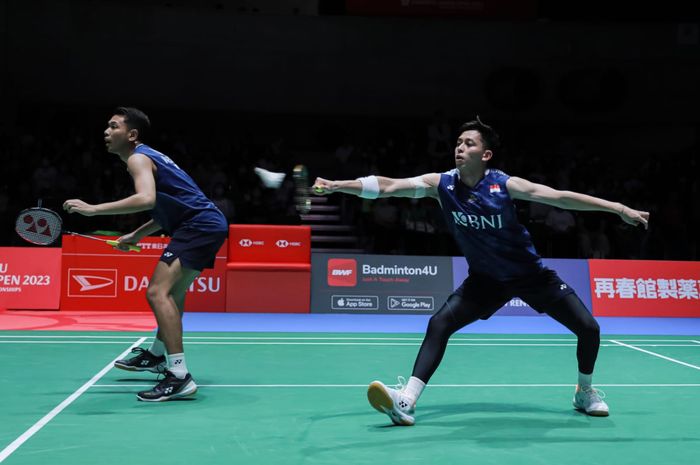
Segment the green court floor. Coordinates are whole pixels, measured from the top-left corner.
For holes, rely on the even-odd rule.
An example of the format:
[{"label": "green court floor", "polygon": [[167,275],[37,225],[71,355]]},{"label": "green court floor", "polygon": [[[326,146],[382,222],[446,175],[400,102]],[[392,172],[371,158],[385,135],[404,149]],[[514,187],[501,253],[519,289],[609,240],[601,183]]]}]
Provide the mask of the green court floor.
[{"label": "green court floor", "polygon": [[138,403],[134,392],[152,386],[157,376],[111,369],[111,362],[137,343],[148,344],[152,333],[14,332],[0,332],[0,462],[10,465],[145,464],[487,464],[510,465],[547,464],[695,464],[700,460],[700,339],[691,337],[603,336],[594,383],[606,392],[612,415],[606,418],[590,418],[572,409],[571,400],[576,379],[575,338],[566,336],[457,335],[452,339],[443,362],[418,404],[415,427],[392,427],[387,416],[375,412],[366,402],[366,385],[376,378],[395,385],[397,375],[409,376],[422,336],[417,334],[335,334],[187,333],[186,342],[187,363],[200,388],[195,400],[159,403]]}]

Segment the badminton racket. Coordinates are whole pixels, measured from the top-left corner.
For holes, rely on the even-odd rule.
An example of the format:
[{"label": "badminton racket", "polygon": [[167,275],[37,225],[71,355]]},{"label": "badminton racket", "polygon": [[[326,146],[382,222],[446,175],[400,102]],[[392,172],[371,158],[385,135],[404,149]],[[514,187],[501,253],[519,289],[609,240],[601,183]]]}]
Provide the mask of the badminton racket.
[{"label": "badminton racket", "polygon": [[308,214],[311,210],[311,197],[310,193],[308,169],[303,165],[300,164],[293,167],[293,178],[295,186],[295,202],[297,211],[301,214]]},{"label": "badminton racket", "polygon": [[86,238],[103,242],[113,247],[126,246],[129,251],[141,252],[140,246],[129,244],[123,244],[116,240],[109,240],[70,231],[63,229],[63,223],[61,217],[55,212],[49,209],[38,207],[33,207],[21,211],[16,219],[15,230],[21,238],[33,244],[40,245],[49,245],[55,243],[62,234],[67,234]]}]

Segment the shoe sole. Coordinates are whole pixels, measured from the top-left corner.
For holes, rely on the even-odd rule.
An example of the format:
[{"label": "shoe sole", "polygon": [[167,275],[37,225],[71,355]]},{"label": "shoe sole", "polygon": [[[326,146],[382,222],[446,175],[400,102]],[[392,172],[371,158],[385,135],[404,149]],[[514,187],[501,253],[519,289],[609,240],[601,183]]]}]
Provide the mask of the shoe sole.
[{"label": "shoe sole", "polygon": [[389,416],[394,424],[405,426],[412,426],[414,423],[403,417],[396,418],[392,413],[394,408],[394,404],[393,400],[382,383],[377,381],[374,381],[368,386],[367,397],[370,404],[374,409]]},{"label": "shoe sole", "polygon": [[575,404],[573,404],[574,408],[578,411],[582,413],[586,414],[590,416],[601,417],[605,417],[609,416],[609,412],[607,411],[587,411],[583,408]]},{"label": "shoe sole", "polygon": [[[127,371],[136,372],[145,372],[160,373],[163,371],[157,367],[146,368],[136,367],[126,365],[122,365],[115,362],[114,367],[117,368]],[[163,370],[165,368],[164,364],[163,366]]]},{"label": "shoe sole", "polygon": [[137,398],[139,401],[150,402],[159,402],[168,401],[174,399],[183,398],[195,395],[198,389],[194,381],[190,381],[181,391],[177,393],[170,396],[163,396],[159,398],[155,399],[149,399],[140,397],[137,393]]}]

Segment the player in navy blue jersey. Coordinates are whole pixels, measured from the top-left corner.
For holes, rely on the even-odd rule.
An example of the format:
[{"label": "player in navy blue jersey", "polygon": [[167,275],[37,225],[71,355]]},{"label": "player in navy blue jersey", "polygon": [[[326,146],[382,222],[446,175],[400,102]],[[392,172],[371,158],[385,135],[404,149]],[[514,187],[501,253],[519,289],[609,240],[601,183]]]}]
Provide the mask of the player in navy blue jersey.
[{"label": "player in navy blue jersey", "polygon": [[126,244],[135,244],[144,237],[160,230],[171,236],[170,243],[164,250],[150,280],[146,296],[158,323],[158,332],[149,349],[135,348],[133,357],[115,362],[115,367],[131,371],[162,372],[165,376],[153,389],[137,393],[137,399],[144,401],[161,401],[194,395],[197,387],[187,368],[182,341],[182,316],[186,291],[204,268],[212,268],[217,253],[228,235],[228,224],[223,214],[202,192],[193,180],[169,157],[142,143],[150,127],[150,119],[141,111],[135,108],[121,107],[116,109],[104,132],[104,139],[108,152],[115,154],[127,165],[127,170],[133,179],[135,194],[120,200],[94,205],[78,199],[67,200],[62,207],[69,213],[78,213],[86,216],[101,215],[114,215],[150,211],[152,219],[132,232],[119,238],[119,249],[128,250]]},{"label": "player in navy blue jersey", "polygon": [[374,409],[387,414],[396,425],[413,425],[415,404],[442,359],[450,336],[459,329],[480,319],[487,319],[516,295],[540,313],[546,313],[577,335],[578,381],[573,402],[577,409],[594,416],[608,416],[609,410],[599,392],[592,387],[592,375],[600,343],[599,325],[572,289],[553,271],[544,266],[533,245],[529,232],[517,220],[513,200],[525,200],[538,202],[565,209],[599,211],[616,214],[629,224],[647,226],[649,214],[621,204],[574,192],[556,190],[545,185],[535,183],[486,167],[500,143],[496,132],[478,118],[460,127],[454,154],[456,168],[444,173],[431,173],[403,180],[371,175],[355,180],[333,181],[317,178],[313,187],[316,194],[322,195],[338,192],[352,194],[365,198],[391,197],[432,198],[438,200],[450,229],[469,266],[469,276],[431,318],[408,383],[395,390],[376,380],[369,385],[368,398]]}]

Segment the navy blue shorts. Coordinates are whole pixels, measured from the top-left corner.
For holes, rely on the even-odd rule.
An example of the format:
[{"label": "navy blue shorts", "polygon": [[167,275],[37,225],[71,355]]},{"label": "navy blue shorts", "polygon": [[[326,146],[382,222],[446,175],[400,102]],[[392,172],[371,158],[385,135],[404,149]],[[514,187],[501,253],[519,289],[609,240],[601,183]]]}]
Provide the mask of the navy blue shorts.
[{"label": "navy blue shorts", "polygon": [[498,281],[483,275],[473,274],[468,276],[461,286],[454,293],[462,297],[469,308],[478,309],[479,319],[487,319],[514,297],[518,297],[539,313],[547,313],[551,303],[555,302],[575,291],[559,277],[555,271],[547,268],[532,276],[506,281]]},{"label": "navy blue shorts", "polygon": [[169,265],[175,260],[179,258],[181,265],[185,268],[201,271],[206,268],[213,268],[214,266],[216,255],[223,244],[228,235],[228,232],[207,232],[196,230],[183,228],[175,231],[168,246],[160,257],[160,261],[164,262]]}]

